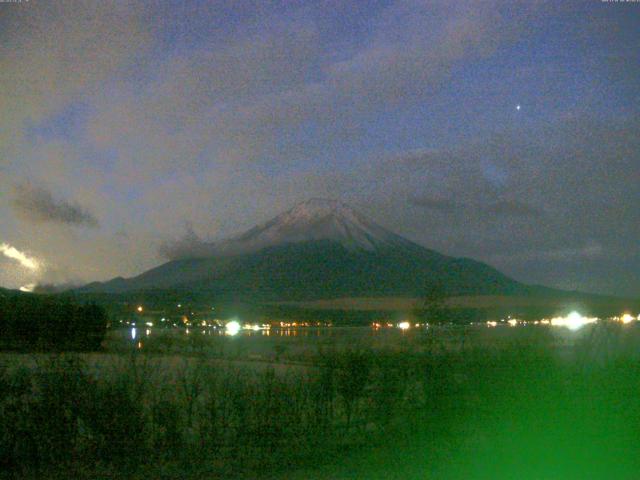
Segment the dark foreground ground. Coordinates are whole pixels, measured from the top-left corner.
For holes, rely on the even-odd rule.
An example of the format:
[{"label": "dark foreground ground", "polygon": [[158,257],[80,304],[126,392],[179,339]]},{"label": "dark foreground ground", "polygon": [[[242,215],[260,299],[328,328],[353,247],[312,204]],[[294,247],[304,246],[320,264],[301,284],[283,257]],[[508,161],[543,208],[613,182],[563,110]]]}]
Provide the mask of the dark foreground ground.
[{"label": "dark foreground ground", "polygon": [[225,365],[197,355],[181,360],[135,353],[101,358],[70,356],[41,357],[5,356],[0,376],[0,470],[5,478],[135,478],[394,479],[637,479],[640,465],[637,447],[640,437],[640,361],[637,338],[640,327],[633,325],[598,325],[570,344],[559,348],[549,330],[541,328],[526,337],[492,347],[465,342],[457,348],[439,346],[437,335],[418,339],[430,345],[418,353],[406,344],[381,349],[358,347],[316,352],[315,361],[304,367],[274,369],[247,365]]}]

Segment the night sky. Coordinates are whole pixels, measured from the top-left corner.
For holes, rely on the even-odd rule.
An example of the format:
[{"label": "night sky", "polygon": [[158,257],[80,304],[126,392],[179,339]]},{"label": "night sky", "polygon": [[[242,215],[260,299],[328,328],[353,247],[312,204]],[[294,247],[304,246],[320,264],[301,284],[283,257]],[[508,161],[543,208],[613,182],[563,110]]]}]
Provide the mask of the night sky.
[{"label": "night sky", "polygon": [[71,284],[137,274],[166,260],[161,253],[188,234],[210,241],[240,232],[312,196],[341,199],[385,227],[440,252],[483,260],[521,281],[595,292],[640,296],[640,3],[581,1],[267,1],[84,2],[24,0],[20,3],[0,3],[0,285],[15,288],[34,283]]}]

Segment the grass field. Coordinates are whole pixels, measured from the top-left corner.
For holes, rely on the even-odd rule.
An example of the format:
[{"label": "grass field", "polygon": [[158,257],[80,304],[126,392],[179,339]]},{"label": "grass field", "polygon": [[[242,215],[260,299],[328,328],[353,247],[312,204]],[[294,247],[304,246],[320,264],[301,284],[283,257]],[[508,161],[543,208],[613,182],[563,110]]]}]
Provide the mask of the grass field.
[{"label": "grass field", "polygon": [[[377,334],[368,329],[342,329],[330,337],[204,337],[197,340],[169,337],[154,348],[149,343],[140,350],[134,344],[98,354],[27,355],[5,354],[0,356],[0,473],[7,478],[266,478],[321,479],[354,478],[531,479],[634,478],[640,463],[634,452],[640,433],[640,359],[640,327],[634,324],[600,324],[574,332],[546,327],[450,329]],[[275,346],[285,343],[289,346],[276,358]],[[251,348],[270,353],[257,358]]]}]

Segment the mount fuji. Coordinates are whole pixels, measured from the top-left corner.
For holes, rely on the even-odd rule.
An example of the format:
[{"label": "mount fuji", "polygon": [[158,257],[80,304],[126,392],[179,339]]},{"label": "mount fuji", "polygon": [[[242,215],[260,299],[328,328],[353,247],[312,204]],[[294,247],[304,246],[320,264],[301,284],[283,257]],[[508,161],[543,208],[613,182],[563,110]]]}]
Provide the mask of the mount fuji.
[{"label": "mount fuji", "polygon": [[166,263],[129,279],[119,278],[103,283],[96,282],[79,289],[85,292],[117,293],[156,289],[184,289],[209,293],[213,296],[227,298],[247,298],[259,300],[304,300],[346,297],[421,296],[431,284],[439,284],[449,295],[517,294],[526,292],[528,287],[504,275],[488,265],[471,259],[450,257],[421,246],[390,231],[372,221],[342,202],[323,199],[311,199],[240,235],[218,242],[199,244],[183,257]]}]

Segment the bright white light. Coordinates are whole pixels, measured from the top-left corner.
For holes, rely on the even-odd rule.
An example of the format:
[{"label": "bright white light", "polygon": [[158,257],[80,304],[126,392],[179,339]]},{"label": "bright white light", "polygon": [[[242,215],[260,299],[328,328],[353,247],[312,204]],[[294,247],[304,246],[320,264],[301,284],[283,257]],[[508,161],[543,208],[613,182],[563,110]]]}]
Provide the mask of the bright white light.
[{"label": "bright white light", "polygon": [[20,287],[19,290],[23,292],[32,292],[35,290],[36,284],[34,283],[29,283],[31,284],[27,284]]},{"label": "bright white light", "polygon": [[513,327],[517,326],[517,322],[518,323],[516,319],[512,319],[508,320],[508,322],[511,327]]},{"label": "bright white light", "polygon": [[495,321],[488,321],[487,324],[488,327],[495,327],[499,324]]},{"label": "bright white light", "polygon": [[40,263],[34,258],[28,256],[24,253],[18,250],[14,247],[6,243],[0,243],[0,253],[4,254],[8,258],[18,261],[22,266],[32,271],[36,271],[40,269]]},{"label": "bright white light", "polygon": [[137,333],[137,331],[135,327],[131,328],[131,336],[132,340],[135,340]]},{"label": "bright white light", "polygon": [[550,322],[552,326],[558,326],[565,327],[573,331],[577,330],[584,326],[584,325],[596,322],[599,319],[595,318],[585,317],[574,311],[565,317],[556,317],[551,319]]},{"label": "bright white light", "polygon": [[620,320],[623,324],[627,324],[635,320],[635,318],[629,314],[627,313],[625,313],[620,319]]},{"label": "bright white light", "polygon": [[137,311],[141,313],[142,311],[143,313],[143,308],[142,306],[138,306],[137,309]]},{"label": "bright white light", "polygon": [[402,330],[406,330],[410,328],[410,323],[406,321],[402,322],[401,321],[398,325],[398,329],[399,328]]},{"label": "bright white light", "polygon": [[146,322],[146,325],[150,327],[153,327],[153,322]]},{"label": "bright white light", "polygon": [[519,104],[517,106],[516,104],[516,109],[518,112],[521,108],[521,105]]},{"label": "bright white light", "polygon": [[586,323],[582,316],[578,313],[577,312],[574,312],[570,313],[566,320],[566,325],[569,329],[574,330],[576,330],[580,328]]},{"label": "bright white light", "polygon": [[239,333],[241,326],[237,321],[231,321],[227,323],[226,323],[225,327],[226,331],[227,334],[233,336]]}]

